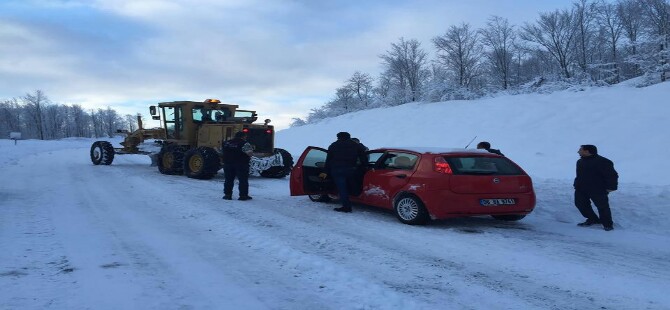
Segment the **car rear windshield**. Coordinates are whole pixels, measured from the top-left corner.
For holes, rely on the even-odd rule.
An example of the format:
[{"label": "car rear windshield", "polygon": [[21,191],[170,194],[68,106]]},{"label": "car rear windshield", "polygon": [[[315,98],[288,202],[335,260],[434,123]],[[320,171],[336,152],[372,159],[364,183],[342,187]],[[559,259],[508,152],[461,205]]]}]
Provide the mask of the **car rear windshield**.
[{"label": "car rear windshield", "polygon": [[470,156],[468,157],[445,157],[455,175],[523,175],[526,174],[513,163],[505,157],[498,157]]}]

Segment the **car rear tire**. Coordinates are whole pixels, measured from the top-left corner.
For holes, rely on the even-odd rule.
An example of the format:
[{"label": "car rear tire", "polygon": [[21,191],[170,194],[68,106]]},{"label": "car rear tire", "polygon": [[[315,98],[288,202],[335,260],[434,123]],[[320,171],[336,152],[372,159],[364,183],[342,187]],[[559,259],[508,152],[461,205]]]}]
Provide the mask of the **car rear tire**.
[{"label": "car rear tire", "polygon": [[516,214],[514,215],[492,215],[493,218],[498,220],[509,221],[518,221],[524,218],[527,215],[520,215]]},{"label": "car rear tire", "polygon": [[327,202],[331,201],[331,199],[329,195],[323,194],[318,194],[316,195],[308,195],[309,199],[314,202]]},{"label": "car rear tire", "polygon": [[403,223],[411,225],[422,225],[429,221],[429,215],[424,205],[418,197],[411,195],[403,195],[396,199],[394,203],[394,207],[395,213],[398,219]]}]

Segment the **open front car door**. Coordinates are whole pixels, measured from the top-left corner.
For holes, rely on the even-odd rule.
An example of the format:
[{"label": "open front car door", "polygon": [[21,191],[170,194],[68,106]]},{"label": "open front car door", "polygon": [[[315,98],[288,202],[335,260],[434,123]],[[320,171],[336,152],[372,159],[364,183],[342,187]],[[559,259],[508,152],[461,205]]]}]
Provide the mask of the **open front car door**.
[{"label": "open front car door", "polygon": [[326,172],[324,167],[327,154],[327,150],[318,147],[308,146],[304,151],[293,168],[290,177],[290,195],[293,196],[327,194],[335,192],[335,186],[329,175],[326,179],[319,178],[319,173]]}]

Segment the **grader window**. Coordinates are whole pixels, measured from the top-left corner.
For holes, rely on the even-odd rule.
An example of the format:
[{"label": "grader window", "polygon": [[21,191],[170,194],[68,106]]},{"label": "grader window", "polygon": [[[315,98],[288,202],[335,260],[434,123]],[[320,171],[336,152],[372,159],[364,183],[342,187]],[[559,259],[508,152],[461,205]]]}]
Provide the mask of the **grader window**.
[{"label": "grader window", "polygon": [[210,112],[210,111],[211,110],[200,107],[196,107],[192,109],[192,118],[194,122],[204,122],[211,121]]},{"label": "grader window", "polygon": [[217,110],[219,109],[211,109],[203,107],[196,107],[192,109],[192,118],[194,122],[218,122],[220,123],[225,121],[231,114],[229,110],[225,109]]},{"label": "grader window", "polygon": [[163,107],[163,113],[165,120],[165,126],[167,134],[167,139],[179,139],[183,130],[183,117],[181,111],[181,107]]}]

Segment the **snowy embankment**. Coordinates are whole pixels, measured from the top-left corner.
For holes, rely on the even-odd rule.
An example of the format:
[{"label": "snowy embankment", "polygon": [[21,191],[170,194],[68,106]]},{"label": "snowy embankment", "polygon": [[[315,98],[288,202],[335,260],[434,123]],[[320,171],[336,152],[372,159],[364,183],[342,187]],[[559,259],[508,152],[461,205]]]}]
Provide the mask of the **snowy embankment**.
[{"label": "snowy embankment", "polygon": [[670,185],[670,179],[662,171],[670,171],[670,162],[666,158],[670,151],[667,126],[670,119],[670,81],[645,88],[635,88],[622,85],[613,87],[586,89],[582,91],[564,91],[551,94],[537,94],[506,96],[474,101],[453,101],[437,103],[412,103],[392,108],[381,108],[344,115],[307,126],[293,128],[279,132],[277,145],[287,149],[294,155],[300,154],[306,145],[327,146],[334,141],[337,131],[348,131],[371,148],[388,146],[464,147],[477,135],[470,147],[474,147],[478,141],[487,141],[518,163],[533,177],[565,179],[574,178],[577,150],[581,144],[593,144],[599,147],[600,154],[613,160],[621,176],[621,182],[663,185]]},{"label": "snowy embankment", "polygon": [[[221,201],[222,175],[206,181],[159,174],[146,155],[118,155],[111,166],[93,166],[88,156],[91,139],[67,139],[60,141],[0,141],[0,309],[507,309],[670,309],[670,296],[666,293],[670,278],[670,229],[665,220],[670,216],[670,182],[666,181],[668,145],[662,125],[667,122],[669,109],[662,101],[670,92],[670,82],[643,89],[619,87],[542,95],[511,96],[480,101],[418,104],[353,113],[313,125],[278,132],[277,146],[286,148],[297,158],[306,145],[328,146],[338,131],[348,130],[371,148],[390,145],[441,146],[465,146],[474,135],[489,141],[522,166],[533,176],[538,198],[537,209],[522,221],[508,224],[485,217],[445,220],[421,227],[402,225],[390,213],[358,205],[350,215],[331,211],[336,204],[313,203],[305,197],[289,197],[287,179],[250,179],[252,201]],[[581,228],[574,225],[582,219],[572,204],[572,181],[577,148],[586,142],[598,145],[603,155],[613,160],[621,176],[620,190],[611,195],[615,230],[607,233],[598,227]]]}]

